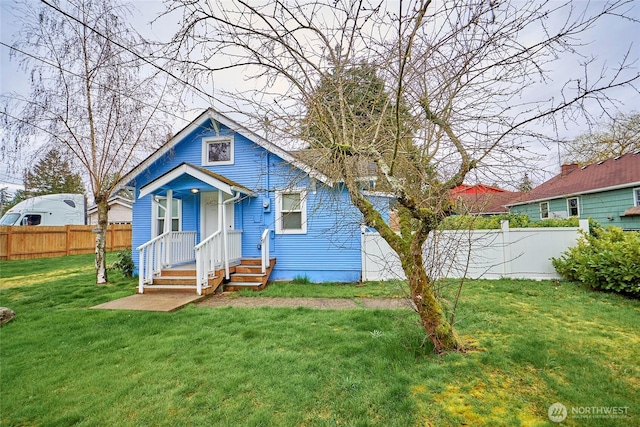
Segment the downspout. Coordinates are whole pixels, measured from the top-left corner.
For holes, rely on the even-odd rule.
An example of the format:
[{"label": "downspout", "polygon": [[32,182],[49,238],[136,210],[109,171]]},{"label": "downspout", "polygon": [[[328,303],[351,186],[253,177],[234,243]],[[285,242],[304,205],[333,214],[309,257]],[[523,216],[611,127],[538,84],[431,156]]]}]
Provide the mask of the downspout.
[{"label": "downspout", "polygon": [[223,207],[222,212],[222,218],[223,240],[223,249],[224,257],[225,277],[228,281],[230,277],[229,259],[228,248],[228,236],[226,224],[226,206],[238,200],[240,196],[240,192],[236,192],[233,197],[222,202]]}]

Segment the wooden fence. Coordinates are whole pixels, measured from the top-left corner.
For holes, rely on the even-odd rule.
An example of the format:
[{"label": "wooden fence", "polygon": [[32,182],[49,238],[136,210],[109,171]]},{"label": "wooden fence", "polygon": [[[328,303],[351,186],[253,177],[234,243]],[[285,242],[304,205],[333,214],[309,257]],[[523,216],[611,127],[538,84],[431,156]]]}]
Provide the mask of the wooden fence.
[{"label": "wooden fence", "polygon": [[[95,225],[68,225],[66,226],[0,226],[0,260],[10,260],[40,258],[91,253],[95,252]],[[131,249],[131,224],[112,224],[108,226],[106,247],[108,251]]]}]

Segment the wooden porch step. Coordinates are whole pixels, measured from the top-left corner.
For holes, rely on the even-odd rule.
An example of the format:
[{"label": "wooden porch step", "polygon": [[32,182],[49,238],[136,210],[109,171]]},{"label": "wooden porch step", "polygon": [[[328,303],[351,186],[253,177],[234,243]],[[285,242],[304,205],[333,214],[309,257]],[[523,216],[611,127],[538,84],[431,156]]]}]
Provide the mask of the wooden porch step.
[{"label": "wooden porch step", "polygon": [[[242,258],[241,261],[241,265],[250,266],[248,265],[255,266],[261,266],[262,264],[262,259],[260,258]],[[271,260],[275,260],[275,258],[271,258]]]},{"label": "wooden porch step", "polygon": [[[239,265],[232,265],[230,269],[230,278],[228,283],[224,287],[225,291],[230,291],[249,288],[256,290],[261,290],[265,288],[267,284],[269,276],[276,262],[276,258],[271,258],[266,273],[262,273],[261,268],[261,258],[243,258]],[[153,285],[146,285],[143,292],[196,292],[196,272],[194,264],[186,264],[175,268],[162,270],[159,276],[154,277]],[[222,284],[224,277],[224,270],[217,270],[215,276],[210,276],[209,281],[209,285],[202,288],[204,294],[209,294],[214,292]]]},{"label": "wooden porch step", "polygon": [[196,270],[194,265],[193,268],[187,269],[186,268],[180,269],[166,269],[161,271],[160,277],[172,276],[189,277],[195,277],[196,275]]},{"label": "wooden porch step", "polygon": [[259,291],[264,289],[267,285],[266,281],[264,282],[240,282],[232,281],[227,283],[224,287],[225,292],[230,291],[228,292],[233,292],[238,291],[242,289],[250,289],[255,291]]},{"label": "wooden porch step", "polygon": [[230,282],[262,282],[265,277],[267,277],[267,274],[259,273],[238,273],[236,270],[236,274],[230,275]]},{"label": "wooden porch step", "polygon": [[153,285],[167,285],[169,286],[174,285],[184,286],[188,285],[192,285],[195,287],[196,283],[196,279],[195,275],[191,276],[191,275],[187,276],[181,275],[182,276],[174,275],[170,275],[166,276],[165,275],[157,277],[153,278]]}]

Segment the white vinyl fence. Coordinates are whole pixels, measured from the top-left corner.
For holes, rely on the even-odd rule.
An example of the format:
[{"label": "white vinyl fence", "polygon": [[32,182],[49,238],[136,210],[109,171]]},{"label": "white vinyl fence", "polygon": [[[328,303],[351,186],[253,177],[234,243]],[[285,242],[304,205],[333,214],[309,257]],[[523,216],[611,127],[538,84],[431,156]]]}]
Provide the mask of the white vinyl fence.
[{"label": "white vinyl fence", "polygon": [[[580,220],[580,227],[554,228],[522,228],[510,229],[507,221],[502,221],[502,228],[498,230],[448,230],[432,233],[423,248],[426,269],[432,278],[485,278],[492,279],[504,277],[513,278],[546,279],[559,278],[551,262],[551,257],[558,257],[571,246],[575,246],[581,229],[588,231],[588,220]],[[400,279],[405,277],[396,254],[377,232],[362,232],[362,281]]]}]

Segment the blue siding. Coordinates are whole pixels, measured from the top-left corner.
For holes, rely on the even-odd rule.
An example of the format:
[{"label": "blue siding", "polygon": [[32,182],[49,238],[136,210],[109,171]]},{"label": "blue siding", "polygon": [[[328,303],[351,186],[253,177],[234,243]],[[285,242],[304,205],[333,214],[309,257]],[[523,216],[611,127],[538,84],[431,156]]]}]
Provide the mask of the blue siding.
[{"label": "blue siding", "polygon": [[[234,215],[235,228],[243,230],[243,257],[260,257],[259,245],[262,232],[267,228],[271,229],[270,238],[271,256],[278,259],[270,280],[288,280],[298,276],[306,276],[313,282],[334,281],[352,282],[360,280],[361,269],[360,234],[361,215],[350,202],[346,192],[328,187],[311,179],[279,157],[271,153],[239,134],[234,134],[234,164],[204,167],[257,192],[257,197],[243,197],[241,201],[236,203]],[[212,129],[202,127],[183,138],[173,149],[136,177],[135,184],[138,193],[141,187],[184,162],[202,166],[202,138],[216,136]],[[275,234],[275,189],[292,188],[307,188],[307,235]],[[133,244],[134,248],[151,239],[151,195],[135,201],[133,208]],[[182,230],[200,230],[200,195],[189,194],[184,191],[174,197],[183,199]],[[383,198],[375,198],[374,202],[388,208],[388,202]],[[220,125],[220,135],[232,135],[231,130]],[[136,267],[139,260],[134,256]],[[267,209],[262,205],[268,201]],[[386,208],[383,215],[389,215]]]}]

